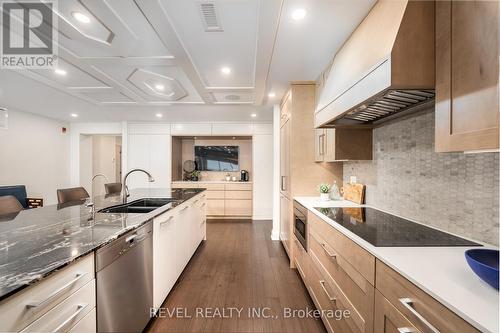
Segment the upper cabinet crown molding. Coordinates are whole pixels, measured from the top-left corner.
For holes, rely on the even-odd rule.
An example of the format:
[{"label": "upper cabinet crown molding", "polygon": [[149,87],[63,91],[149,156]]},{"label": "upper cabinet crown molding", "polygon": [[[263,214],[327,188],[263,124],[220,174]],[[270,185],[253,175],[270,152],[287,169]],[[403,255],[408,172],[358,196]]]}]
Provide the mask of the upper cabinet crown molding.
[{"label": "upper cabinet crown molding", "polygon": [[273,127],[271,123],[171,123],[129,123],[128,128],[129,134],[168,134],[174,136],[233,136],[273,135]]},{"label": "upper cabinet crown molding", "polygon": [[437,152],[465,151],[499,149],[499,1],[436,1],[436,107],[435,148]]}]

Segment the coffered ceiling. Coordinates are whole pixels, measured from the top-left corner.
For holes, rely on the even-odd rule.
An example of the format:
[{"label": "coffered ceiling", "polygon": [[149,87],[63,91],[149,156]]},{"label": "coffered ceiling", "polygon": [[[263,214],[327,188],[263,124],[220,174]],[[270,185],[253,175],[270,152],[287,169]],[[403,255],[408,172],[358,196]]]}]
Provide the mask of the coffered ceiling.
[{"label": "coffered ceiling", "polygon": [[[178,118],[189,107],[202,115],[205,106],[212,110],[217,107],[227,113],[229,105],[237,114],[241,108],[241,119],[247,119],[252,112],[261,111],[261,120],[271,120],[271,113],[264,114],[284,93],[289,82],[296,80],[314,80],[346,39],[368,12],[376,0],[110,0],[58,0],[58,28],[59,70],[0,70],[0,105],[32,112],[45,113],[52,117],[70,120],[69,114],[77,112],[81,120],[149,120],[159,110]],[[54,94],[54,90],[68,96],[60,99],[74,101],[65,109],[55,101],[18,100],[14,88],[35,96],[42,95],[45,88],[48,94]],[[304,10],[305,16],[297,21],[292,17],[297,9]],[[276,97],[268,98],[270,92],[276,93]],[[10,86],[15,80],[20,86]]]}]

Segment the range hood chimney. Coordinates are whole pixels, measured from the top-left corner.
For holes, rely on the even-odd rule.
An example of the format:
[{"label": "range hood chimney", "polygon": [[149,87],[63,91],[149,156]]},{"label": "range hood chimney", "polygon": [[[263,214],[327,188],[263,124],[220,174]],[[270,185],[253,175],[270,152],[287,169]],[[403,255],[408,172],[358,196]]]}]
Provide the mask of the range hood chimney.
[{"label": "range hood chimney", "polygon": [[341,124],[370,124],[391,118],[403,111],[416,108],[420,105],[432,102],[434,98],[435,76],[434,1],[379,0],[335,56],[329,70],[324,73],[315,114],[315,127],[334,127]]}]

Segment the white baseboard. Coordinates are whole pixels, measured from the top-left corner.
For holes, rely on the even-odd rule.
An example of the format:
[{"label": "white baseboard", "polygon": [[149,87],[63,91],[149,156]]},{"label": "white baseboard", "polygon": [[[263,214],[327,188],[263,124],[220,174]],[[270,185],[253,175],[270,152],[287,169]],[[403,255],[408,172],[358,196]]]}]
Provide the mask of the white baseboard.
[{"label": "white baseboard", "polygon": [[253,216],[252,219],[255,220],[268,220],[272,221],[273,219],[273,217],[271,216]]},{"label": "white baseboard", "polygon": [[280,240],[279,237],[279,230],[277,230],[273,229],[271,235],[271,239],[274,240]]}]

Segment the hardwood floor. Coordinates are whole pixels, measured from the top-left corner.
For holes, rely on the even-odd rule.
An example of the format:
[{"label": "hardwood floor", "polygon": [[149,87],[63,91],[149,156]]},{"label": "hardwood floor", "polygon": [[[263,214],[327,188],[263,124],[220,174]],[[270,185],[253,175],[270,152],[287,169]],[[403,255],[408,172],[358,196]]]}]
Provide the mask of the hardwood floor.
[{"label": "hardwood floor", "polygon": [[[220,221],[212,220],[207,223],[207,239],[198,249],[166,300],[163,305],[163,317],[152,320],[146,331],[153,332],[326,332],[320,319],[308,318],[284,318],[284,309],[314,309],[314,306],[296,270],[290,269],[287,256],[280,242],[270,240],[272,221]],[[260,318],[256,315],[248,315],[252,308],[261,309],[264,314],[273,318]],[[174,309],[178,309],[177,315],[171,315]],[[230,309],[234,307],[232,316],[229,315]]]}]

